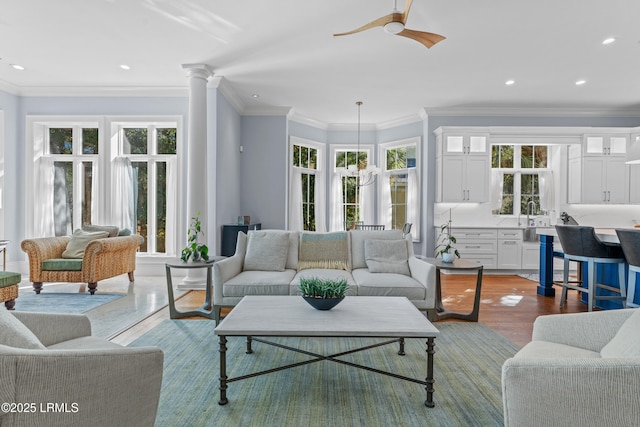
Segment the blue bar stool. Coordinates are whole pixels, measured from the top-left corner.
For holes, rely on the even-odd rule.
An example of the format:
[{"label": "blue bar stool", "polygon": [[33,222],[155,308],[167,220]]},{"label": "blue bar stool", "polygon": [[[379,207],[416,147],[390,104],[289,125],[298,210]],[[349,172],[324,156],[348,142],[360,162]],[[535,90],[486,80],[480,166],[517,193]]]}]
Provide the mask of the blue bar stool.
[{"label": "blue bar stool", "polygon": [[640,304],[634,302],[636,282],[636,276],[640,271],[640,229],[616,229],[616,235],[617,234],[625,257],[629,266],[629,275],[626,307],[639,307]]},{"label": "blue bar stool", "polygon": [[[624,307],[627,301],[625,278],[626,261],[620,245],[612,245],[601,241],[597,236],[593,227],[574,225],[556,225],[556,230],[565,254],[564,259],[564,276],[562,293],[560,305],[562,307],[566,299],[568,289],[577,290],[588,294],[588,311],[593,311],[594,300],[621,300]],[[596,264],[618,264],[619,288],[599,283],[596,283]],[[568,280],[569,261],[581,261],[587,264],[587,288],[572,285]],[[598,295],[597,288],[619,293],[621,295]]]}]

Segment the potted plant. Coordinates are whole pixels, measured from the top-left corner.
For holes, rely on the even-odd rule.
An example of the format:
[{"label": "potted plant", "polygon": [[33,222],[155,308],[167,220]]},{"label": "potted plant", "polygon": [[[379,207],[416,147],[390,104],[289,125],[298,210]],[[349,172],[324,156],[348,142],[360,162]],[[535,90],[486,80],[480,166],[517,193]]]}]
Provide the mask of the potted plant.
[{"label": "potted plant", "polygon": [[199,261],[206,261],[209,259],[208,252],[208,247],[204,244],[198,242],[198,235],[204,235],[201,230],[200,212],[198,211],[195,217],[193,217],[188,230],[188,243],[181,253],[181,260],[188,263],[190,259],[194,262]]},{"label": "potted plant", "polygon": [[303,297],[310,305],[319,310],[329,310],[334,307],[343,300],[348,287],[348,283],[346,279],[323,279],[315,277],[301,278],[299,287]]},{"label": "potted plant", "polygon": [[456,238],[451,234],[451,219],[444,224],[440,228],[440,233],[436,241],[436,245],[435,249],[436,257],[441,256],[444,263],[449,263],[453,262],[454,257],[460,258],[460,254],[458,250],[453,246],[456,242]]}]

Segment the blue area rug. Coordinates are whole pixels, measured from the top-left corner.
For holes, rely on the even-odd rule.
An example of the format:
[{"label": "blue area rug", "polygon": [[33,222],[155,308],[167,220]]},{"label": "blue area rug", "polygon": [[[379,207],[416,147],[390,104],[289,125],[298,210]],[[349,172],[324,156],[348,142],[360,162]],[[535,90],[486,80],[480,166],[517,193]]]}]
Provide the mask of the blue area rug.
[{"label": "blue area rug", "polygon": [[[503,425],[501,389],[501,367],[506,359],[513,356],[519,348],[483,324],[474,323],[440,322],[436,325],[442,334],[436,339],[434,408],[424,407],[425,391],[423,386],[332,362],[320,362],[228,384],[227,394],[229,404],[219,406],[218,353],[218,340],[214,333],[215,322],[206,320],[166,320],[132,343],[130,347],[157,346],[163,350],[165,357],[162,389],[155,426],[271,426],[288,427],[353,426],[386,427],[390,426],[487,427]],[[392,371],[415,378],[423,378],[426,373],[425,342],[416,338],[406,341],[406,356],[398,356],[395,344],[341,357],[346,360]],[[245,340],[241,337],[229,337],[227,356],[227,375],[233,377],[306,359],[308,356],[254,342],[254,354],[247,355]],[[356,347],[377,340],[373,339],[345,339],[273,338],[278,342],[325,354]]]},{"label": "blue area rug", "polygon": [[125,294],[99,294],[91,295],[88,293],[55,293],[42,291],[39,295],[32,291],[25,292],[21,291],[16,301],[15,306],[15,311],[81,314],[105,304],[125,296]]}]

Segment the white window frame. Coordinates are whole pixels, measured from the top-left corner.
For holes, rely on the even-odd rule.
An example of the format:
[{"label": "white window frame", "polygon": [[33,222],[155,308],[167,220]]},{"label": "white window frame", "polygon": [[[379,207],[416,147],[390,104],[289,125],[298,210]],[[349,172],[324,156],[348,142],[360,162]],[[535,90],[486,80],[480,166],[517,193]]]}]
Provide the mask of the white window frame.
[{"label": "white window frame", "polygon": [[[514,174],[513,189],[514,206],[512,214],[494,214],[500,217],[517,217],[527,214],[521,211],[521,202],[522,196],[521,187],[522,179],[521,181],[522,174],[534,175],[538,175],[538,180],[540,180],[540,173],[552,170],[550,166],[552,159],[552,151],[550,146],[545,144],[517,144],[502,143],[498,144],[491,144],[490,151],[495,146],[514,146],[514,151],[513,162],[514,168],[491,168],[492,171],[496,171],[505,174]],[[522,161],[521,146],[543,146],[547,147],[547,168],[525,168],[521,167]],[[538,190],[538,198],[540,199],[542,196],[540,192],[541,188],[539,183]],[[535,207],[540,210],[539,204]],[[500,199],[500,207],[502,203],[502,199]]]},{"label": "white window frame", "polygon": [[[336,154],[339,152],[345,152],[349,151],[354,152],[363,152],[367,154],[367,160],[368,164],[375,164],[374,157],[374,145],[370,144],[360,144],[359,149],[357,144],[330,144],[331,163],[330,167],[332,178],[338,174],[336,163]],[[331,179],[330,191],[331,193],[330,199],[331,211],[334,217],[339,211],[342,219],[338,225],[338,218],[333,218],[330,222],[330,227],[331,231],[345,230],[344,205],[343,203],[336,207],[337,199],[337,195],[336,180]],[[369,224],[373,224],[376,216],[375,205],[372,201],[369,205],[371,209],[367,212],[366,208],[361,214],[361,220]],[[373,200],[374,192],[375,183],[361,188],[358,195]],[[359,204],[361,211],[362,205],[362,200]]]},{"label": "white window frame", "polygon": [[[290,138],[289,151],[289,188],[292,192],[293,184],[294,169],[299,169],[301,173],[315,175],[315,182],[316,194],[324,189],[317,186],[326,186],[324,176],[325,152],[325,144],[311,140],[293,136]],[[294,146],[303,146],[309,148],[315,149],[317,153],[316,158],[316,169],[293,166],[293,152]],[[325,224],[319,224],[318,217],[322,223],[326,217],[318,212],[318,201],[314,195],[314,206],[316,229],[325,230]],[[294,221],[289,213],[288,223],[290,228]],[[320,209],[326,209],[326,204],[320,203]],[[294,209],[290,205],[288,211],[290,214]],[[290,196],[287,202],[293,203],[292,199]]]},{"label": "white window frame", "polygon": [[[391,206],[385,206],[383,186],[387,184],[387,177],[391,175],[397,175],[408,174],[409,170],[415,168],[408,168],[389,170],[387,168],[386,155],[388,150],[392,149],[415,146],[416,152],[416,162],[415,169],[418,186],[418,196],[417,211],[414,213],[415,221],[410,221],[406,217],[405,222],[413,222],[411,233],[414,242],[420,242],[420,217],[421,208],[420,185],[422,185],[421,150],[421,137],[410,138],[382,143],[378,144],[378,157],[380,160],[381,173],[378,197],[378,210],[380,219],[388,217],[388,222],[384,227],[391,227],[391,214],[384,214],[383,212],[391,210]],[[407,209],[407,217],[410,215]]]}]

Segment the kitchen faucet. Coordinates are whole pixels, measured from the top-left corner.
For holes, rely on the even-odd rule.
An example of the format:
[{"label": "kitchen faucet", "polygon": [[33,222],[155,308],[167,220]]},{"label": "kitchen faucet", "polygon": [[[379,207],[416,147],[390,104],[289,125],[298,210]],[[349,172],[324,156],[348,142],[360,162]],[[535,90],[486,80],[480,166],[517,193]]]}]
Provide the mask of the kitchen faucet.
[{"label": "kitchen faucet", "polygon": [[535,212],[535,207],[536,209],[535,202],[532,200],[530,200],[527,204],[527,219],[526,217],[527,223],[526,221],[527,226],[531,226],[530,218],[530,214],[534,214]]}]

